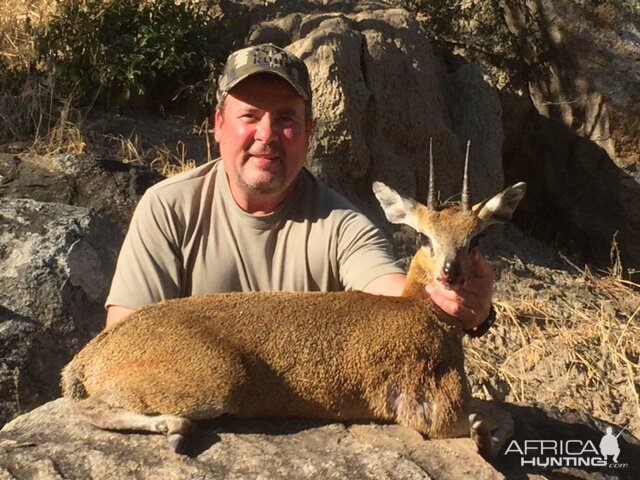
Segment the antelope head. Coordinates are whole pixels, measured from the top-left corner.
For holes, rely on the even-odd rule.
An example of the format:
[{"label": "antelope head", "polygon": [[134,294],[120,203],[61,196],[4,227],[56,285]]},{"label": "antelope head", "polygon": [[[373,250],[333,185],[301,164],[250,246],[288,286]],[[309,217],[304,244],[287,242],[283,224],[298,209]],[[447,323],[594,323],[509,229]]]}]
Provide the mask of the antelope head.
[{"label": "antelope head", "polygon": [[527,184],[521,182],[507,188],[502,192],[471,207],[468,170],[469,156],[469,144],[468,142],[464,169],[461,202],[441,204],[437,200],[434,180],[432,147],[430,143],[429,188],[428,197],[426,206],[403,196],[380,182],[374,182],[373,190],[384,211],[387,218],[391,223],[408,225],[417,231],[420,239],[420,247],[411,264],[407,279],[408,284],[417,283],[423,285],[438,282],[449,288],[460,286],[473,274],[471,265],[470,254],[476,245],[480,234],[489,225],[507,222],[511,217],[525,193]]}]

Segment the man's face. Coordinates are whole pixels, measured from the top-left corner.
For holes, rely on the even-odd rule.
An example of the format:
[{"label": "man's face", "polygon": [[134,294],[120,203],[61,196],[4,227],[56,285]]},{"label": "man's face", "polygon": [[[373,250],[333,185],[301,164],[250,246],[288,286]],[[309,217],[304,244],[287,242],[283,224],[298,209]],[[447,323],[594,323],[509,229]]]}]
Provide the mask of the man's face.
[{"label": "man's face", "polygon": [[266,74],[256,74],[243,81],[232,89],[225,100],[223,112],[215,110],[215,139],[219,143],[221,156],[233,191],[240,191],[246,195],[266,195],[273,196],[286,195],[293,187],[294,181],[305,162],[311,129],[311,118],[307,118],[304,101],[290,84],[274,75]]}]

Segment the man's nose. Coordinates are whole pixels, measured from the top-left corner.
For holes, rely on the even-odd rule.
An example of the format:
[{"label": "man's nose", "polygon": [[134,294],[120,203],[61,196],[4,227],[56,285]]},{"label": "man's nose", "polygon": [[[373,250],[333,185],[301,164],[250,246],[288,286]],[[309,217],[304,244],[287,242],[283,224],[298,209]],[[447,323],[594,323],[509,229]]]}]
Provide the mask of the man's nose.
[{"label": "man's nose", "polygon": [[255,139],[262,142],[267,143],[273,140],[276,136],[276,129],[273,120],[270,115],[266,114],[262,116],[256,127]]}]

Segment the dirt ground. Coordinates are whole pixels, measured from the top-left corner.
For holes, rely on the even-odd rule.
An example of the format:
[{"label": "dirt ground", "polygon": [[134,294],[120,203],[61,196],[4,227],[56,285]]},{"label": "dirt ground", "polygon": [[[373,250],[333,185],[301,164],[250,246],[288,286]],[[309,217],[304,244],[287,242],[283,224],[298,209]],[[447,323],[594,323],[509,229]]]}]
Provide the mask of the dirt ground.
[{"label": "dirt ground", "polygon": [[637,285],[625,281],[614,250],[612,268],[605,272],[593,272],[581,268],[570,260],[527,238],[513,228],[508,228],[503,232],[494,232],[488,242],[499,247],[485,249],[496,271],[496,290],[494,301],[498,314],[498,321],[485,338],[466,340],[467,369],[470,376],[474,395],[564,412],[577,412],[627,428],[636,438],[640,437],[640,364],[640,290]]}]

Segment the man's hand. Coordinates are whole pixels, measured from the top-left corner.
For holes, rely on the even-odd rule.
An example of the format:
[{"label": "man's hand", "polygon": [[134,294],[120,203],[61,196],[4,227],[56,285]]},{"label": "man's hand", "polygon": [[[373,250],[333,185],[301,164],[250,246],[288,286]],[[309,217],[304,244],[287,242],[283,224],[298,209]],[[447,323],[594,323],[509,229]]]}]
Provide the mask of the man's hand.
[{"label": "man's hand", "polygon": [[458,319],[461,323],[463,329],[472,329],[482,324],[489,314],[494,281],[494,273],[491,267],[476,248],[471,254],[472,267],[474,271],[474,276],[467,280],[463,286],[453,289],[448,289],[440,284],[425,287],[434,303],[450,316]]}]

